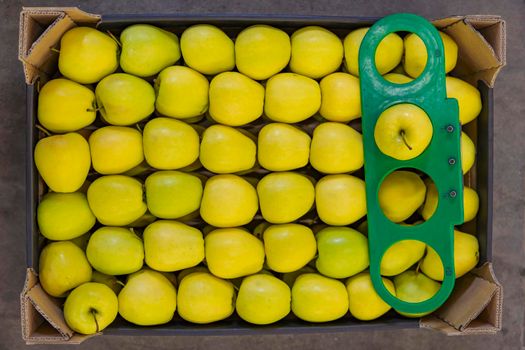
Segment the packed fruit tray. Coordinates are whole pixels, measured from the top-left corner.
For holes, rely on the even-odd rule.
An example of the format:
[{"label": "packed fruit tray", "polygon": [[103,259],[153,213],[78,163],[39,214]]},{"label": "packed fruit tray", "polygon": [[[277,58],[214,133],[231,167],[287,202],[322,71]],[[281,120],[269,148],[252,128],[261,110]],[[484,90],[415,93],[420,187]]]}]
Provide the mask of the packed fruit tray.
[{"label": "packed fruit tray", "polygon": [[[375,293],[369,274],[366,210],[358,51],[369,24],[344,27],[295,23],[285,26],[269,22],[251,26],[240,23],[221,25],[212,20],[178,25],[131,23],[121,24],[118,19],[96,28],[81,26],[66,31],[55,50],[58,60],[58,72],[29,91],[29,101],[35,125],[34,158],[35,231],[40,232],[29,248],[31,264],[38,267],[40,284],[46,293],[62,300],[66,325],[82,335],[147,325],[163,329],[209,329],[252,328],[268,324],[272,328],[361,326],[364,322],[408,327],[425,314],[397,313]],[[486,154],[476,161],[478,140],[488,136],[490,91],[485,84],[474,86],[454,76],[446,76],[447,96],[458,100],[460,123],[465,126],[461,136],[461,165],[464,176],[464,223],[454,231],[455,274],[459,278],[490,258],[490,240],[487,222]],[[380,265],[386,289],[402,301],[415,302],[426,300],[439,290],[444,270],[436,253],[419,240],[399,241],[386,252]],[[407,169],[389,174],[378,191],[379,205],[389,220],[404,225],[416,225],[431,217],[439,198],[431,179],[419,171]],[[422,73],[427,57],[423,42],[415,34],[389,34],[378,47],[375,64],[386,80],[399,84],[410,82]],[[376,134],[376,141],[391,157],[421,154],[432,133],[424,112],[409,107],[397,111]],[[453,38],[442,32],[446,72],[452,72],[458,59],[458,47]]]}]

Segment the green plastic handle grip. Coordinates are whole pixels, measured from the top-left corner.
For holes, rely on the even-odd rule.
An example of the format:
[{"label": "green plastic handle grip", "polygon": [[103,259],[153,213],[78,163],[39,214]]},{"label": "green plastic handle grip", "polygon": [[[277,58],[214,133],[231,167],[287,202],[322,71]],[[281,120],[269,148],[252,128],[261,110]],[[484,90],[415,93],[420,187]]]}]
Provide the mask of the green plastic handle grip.
[{"label": "green plastic handle grip", "polygon": [[[367,197],[367,209],[370,267],[371,278],[375,289],[382,299],[398,311],[409,313],[421,313],[433,311],[444,303],[452,291],[455,281],[454,258],[454,226],[463,223],[463,181],[460,152],[461,127],[458,115],[458,105],[456,99],[447,99],[446,93],[443,44],[440,35],[434,26],[423,18],[412,14],[394,14],[379,20],[368,31],[362,42],[359,53],[359,64],[362,110],[362,121],[365,159],[365,178]],[[391,245],[402,240],[419,240],[432,247],[440,257],[444,267],[444,278],[441,288],[432,298],[416,303],[403,301],[392,295],[384,286],[380,273],[380,263],[385,252]],[[379,187],[388,174],[402,168],[415,168],[429,175],[435,184],[439,195],[438,205],[432,217],[422,224],[411,226],[403,226],[392,222],[383,213],[379,205],[378,196]],[[433,130],[432,140],[422,154],[410,160],[397,160],[381,152],[376,144],[374,137],[374,129],[379,116],[385,109],[400,103],[410,103],[418,106],[426,112],[432,122]],[[421,75],[413,81],[405,84],[396,84],[386,81],[378,72],[375,65],[375,51],[382,39],[392,32],[406,32],[416,33],[423,41],[427,49],[427,64]]]}]

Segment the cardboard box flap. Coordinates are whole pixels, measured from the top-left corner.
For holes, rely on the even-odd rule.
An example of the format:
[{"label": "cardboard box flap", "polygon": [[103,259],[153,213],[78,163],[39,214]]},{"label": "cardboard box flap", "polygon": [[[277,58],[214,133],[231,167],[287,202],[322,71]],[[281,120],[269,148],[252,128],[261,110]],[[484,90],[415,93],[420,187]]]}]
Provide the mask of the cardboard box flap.
[{"label": "cardboard box flap", "polygon": [[38,278],[33,269],[27,269],[25,285],[21,295],[21,317],[22,335],[27,344],[36,344],[47,343],[51,344],[72,343],[77,344],[93,336],[89,336],[77,334],[66,325],[61,307],[61,301],[46,294],[38,282]]},{"label": "cardboard box flap", "polygon": [[452,294],[444,305],[431,315],[425,317],[421,319],[420,324],[421,328],[430,328],[438,330],[450,335],[473,334],[471,333],[486,334],[492,334],[501,330],[502,299],[502,288],[494,274],[491,263],[486,263],[456,281],[456,285]]},{"label": "cardboard box flap", "polygon": [[458,61],[456,67],[453,72],[454,74],[476,86],[478,80],[483,80],[488,86],[493,87],[497,76],[502,67],[506,65],[506,48],[505,23],[499,16],[489,16],[477,15],[475,16],[465,16],[461,18],[451,18],[435,21],[434,24],[444,32],[452,37],[458,45],[459,50],[458,55]]},{"label": "cardboard box flap", "polygon": [[100,21],[100,16],[85,12],[77,8],[65,7],[64,8],[58,7],[42,8],[34,7],[24,7],[20,15],[19,40],[19,58],[23,63],[25,78],[27,84],[33,84],[42,73],[49,77],[56,68],[57,54],[50,49],[58,46],[60,39],[65,32],[78,24],[89,24],[94,25]]}]

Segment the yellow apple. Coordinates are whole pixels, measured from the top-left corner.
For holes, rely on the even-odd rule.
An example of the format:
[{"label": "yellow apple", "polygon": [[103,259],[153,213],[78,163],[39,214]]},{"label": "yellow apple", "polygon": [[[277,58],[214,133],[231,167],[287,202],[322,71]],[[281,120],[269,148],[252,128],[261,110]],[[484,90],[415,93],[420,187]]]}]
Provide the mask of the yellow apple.
[{"label": "yellow apple", "polygon": [[267,81],[264,108],[265,115],[270,119],[274,121],[288,123],[298,123],[314,115],[319,109],[321,105],[321,91],[318,83],[312,79],[298,74],[290,73],[280,73],[273,76]]},{"label": "yellow apple", "polygon": [[338,319],[345,315],[349,309],[349,301],[347,291],[344,284],[337,280],[313,273],[307,273],[301,275],[296,279],[292,288],[292,312],[299,318],[305,321],[312,322],[326,322]]},{"label": "yellow apple", "polygon": [[290,70],[295,73],[301,74],[316,79],[321,78],[333,72],[339,68],[342,62],[343,56],[343,45],[340,39],[335,34],[324,28],[317,26],[308,26],[297,30],[292,34],[291,41],[291,51]]},{"label": "yellow apple", "polygon": [[257,185],[257,191],[262,215],[265,220],[271,223],[279,224],[292,222],[298,219],[307,213],[312,207],[314,203],[315,192],[314,187],[310,179],[303,175],[291,172],[281,172],[279,173],[271,173],[262,178]]},{"label": "yellow apple", "polygon": [[[476,191],[473,189],[465,186],[463,189],[463,200],[464,218],[464,222],[469,222],[475,218],[479,209],[479,197]],[[430,219],[434,213],[438,205],[439,195],[436,186],[432,181],[427,184],[427,189],[425,202],[423,208],[421,212],[422,217],[426,220]]]},{"label": "yellow apple", "polygon": [[474,143],[466,133],[462,131],[461,136],[461,159],[462,171],[464,175],[473,167],[475,160],[476,152],[476,148]]},{"label": "yellow apple", "polygon": [[111,226],[124,226],[130,224],[141,217],[146,212],[147,207],[143,200],[143,187],[141,182],[134,178],[122,175],[109,175],[97,178],[90,186],[87,193],[88,202],[92,211],[101,224]]},{"label": "yellow apple", "polygon": [[86,249],[86,253],[88,260],[93,267],[98,271],[108,275],[121,275],[133,273],[141,269],[143,265],[144,255],[144,248],[142,240],[135,233],[128,229],[120,227],[101,227],[91,235]]},{"label": "yellow apple", "polygon": [[94,92],[88,88],[71,80],[60,78],[48,81],[41,89],[38,95],[38,110],[37,114],[39,122],[44,128],[57,133],[76,131],[89,125],[95,120],[96,114],[96,102]]},{"label": "yellow apple", "polygon": [[310,162],[314,168],[320,172],[327,174],[332,174],[345,173],[357,170],[363,166],[364,162],[363,139],[361,134],[349,126],[341,123],[331,122],[327,122],[321,124],[314,129],[310,153]]},{"label": "yellow apple", "polygon": [[117,42],[108,35],[94,28],[80,26],[68,30],[62,37],[60,43],[60,50],[58,63],[58,67],[61,74],[70,79],[82,84],[91,84],[97,82],[107,75],[113,73],[118,67],[118,62],[117,55],[118,49]]},{"label": "yellow apple", "polygon": [[[349,310],[352,316],[359,320],[368,321],[376,319],[383,315],[391,309],[391,306],[381,299],[381,298],[376,292],[371,279],[369,272],[363,272],[361,273],[349,278],[346,283],[349,300]],[[383,283],[389,292],[394,296],[396,295],[394,284],[388,279],[383,277],[382,279]]]},{"label": "yellow apple", "polygon": [[322,96],[320,111],[322,117],[329,121],[345,123],[361,117],[361,99],[359,79],[349,74],[341,72],[335,72],[323,78],[320,83],[321,94]]},{"label": "yellow apple", "polygon": [[147,226],[143,233],[145,256],[145,261],[148,266],[158,271],[176,271],[192,267],[198,265],[204,258],[204,242],[202,232],[196,228],[187,225],[176,221],[166,220],[159,220]]},{"label": "yellow apple", "polygon": [[285,171],[292,170],[306,166],[308,164],[311,139],[309,135],[297,127],[282,123],[271,123],[266,125],[259,131],[258,138],[258,161],[261,166],[272,171]]},{"label": "yellow apple", "polygon": [[57,192],[75,192],[82,186],[88,174],[91,163],[89,146],[87,141],[78,133],[68,133],[63,135],[56,135],[43,138],[36,145],[34,152],[34,157],[36,166],[42,178],[52,191]]},{"label": "yellow apple", "polygon": [[244,278],[239,289],[236,301],[236,310],[239,316],[244,320],[252,324],[263,325],[274,323],[280,320],[290,313],[291,305],[291,292],[289,287],[284,282],[273,276],[264,274],[257,274]]},{"label": "yellow apple", "polygon": [[250,233],[242,229],[236,228],[227,228],[211,231],[205,238],[205,250],[206,262],[210,272],[219,277],[230,279],[244,276],[259,272],[263,267],[265,254],[263,244],[260,240]]},{"label": "yellow apple", "polygon": [[314,258],[316,251],[316,241],[313,233],[311,229],[303,225],[297,224],[282,224],[280,225],[271,225],[264,230],[263,236],[264,248],[266,256],[266,263],[271,270],[282,273],[286,273],[295,271],[303,267]]},{"label": "yellow apple", "polygon": [[150,326],[164,324],[168,322],[173,318],[177,305],[177,295],[176,290],[172,283],[162,273],[147,269],[143,269],[128,276],[127,282],[121,291],[118,296],[119,313],[126,321],[142,326]]},{"label": "yellow apple", "polygon": [[170,32],[154,26],[146,24],[134,24],[124,29],[120,35],[120,41],[122,46],[120,56],[120,66],[124,72],[141,77],[147,77],[152,76],[158,73],[163,69],[177,62],[181,56],[178,39],[176,35]]},{"label": "yellow apple", "polygon": [[426,192],[426,188],[425,184],[418,174],[408,171],[399,170],[393,172],[387,176],[381,184],[378,193],[378,198],[380,207],[387,218],[394,222],[401,222],[407,219],[424,203]]},{"label": "yellow apple", "polygon": [[80,236],[89,231],[95,225],[96,219],[91,211],[85,194],[79,192],[69,193],[51,193],[44,195],[37,208],[37,220],[40,233],[45,237],[51,240],[69,240]]},{"label": "yellow apple", "polygon": [[193,323],[204,324],[215,322],[226,318],[233,314],[235,307],[235,296],[234,285],[229,281],[218,278],[207,272],[195,272],[186,276],[180,283],[177,300],[178,306],[178,314],[185,320]]},{"label": "yellow apple", "polygon": [[149,211],[158,218],[169,219],[174,219],[181,218],[194,212],[199,209],[203,191],[203,185],[201,179],[197,176],[187,173],[176,171],[158,171],[148,176],[145,182],[146,200]]},{"label": "yellow apple", "polygon": [[[395,33],[390,33],[378,44],[375,54],[375,62],[377,70],[380,74],[384,74],[395,68],[401,61],[403,54],[403,39]],[[349,33],[344,40],[344,46],[345,66],[349,73],[353,74],[355,76],[359,76],[358,61],[359,50],[362,42],[369,28],[359,28]]]},{"label": "yellow apple", "polygon": [[403,240],[395,243],[386,250],[380,264],[380,273],[384,276],[393,276],[398,275],[405,271],[422,259],[425,253],[426,248],[426,244],[417,240]]},{"label": "yellow apple", "polygon": [[209,83],[205,76],[198,72],[188,67],[182,66],[170,66],[161,71],[155,81],[155,89],[157,95],[155,105],[158,112],[165,116],[180,119],[188,120],[203,115],[208,109],[208,101]]},{"label": "yellow apple", "polygon": [[367,213],[365,182],[359,178],[351,175],[339,174],[341,175],[329,175],[322,178],[318,181],[315,188],[316,194],[316,208],[320,219],[328,225],[342,226],[351,224],[357,221]]},{"label": "yellow apple", "polygon": [[139,165],[144,159],[143,150],[142,135],[137,129],[126,127],[112,126],[108,126],[97,129],[90,135],[89,140],[93,168],[99,173],[105,175],[123,173]]},{"label": "yellow apple", "polygon": [[232,70],[235,65],[234,43],[222,30],[212,25],[206,24],[198,24],[190,27],[183,32],[180,43],[184,62],[190,67],[206,75],[214,75],[226,71]]},{"label": "yellow apple", "polygon": [[212,226],[219,227],[232,227],[245,225],[251,221],[255,215],[258,209],[258,204],[257,193],[254,187],[247,181],[239,176],[226,174],[213,176],[206,182],[201,203],[200,212],[202,219]]},{"label": "yellow apple", "polygon": [[265,80],[278,73],[287,66],[290,59],[291,51],[291,46],[290,39],[287,33],[277,28],[266,25],[253,25],[241,31],[237,36],[235,42],[235,60],[237,68],[240,72],[255,80]]},{"label": "yellow apple", "polygon": [[[422,73],[427,63],[427,50],[423,41],[414,33],[409,33],[404,39],[404,49],[405,53],[403,63],[404,70],[412,77],[416,78]],[[442,40],[444,49],[445,73],[448,73],[453,70],[456,65],[458,54],[458,47],[454,40],[448,35],[440,31],[439,34]]]},{"label": "yellow apple", "polygon": [[[394,284],[397,298],[403,301],[414,303],[422,302],[431,298],[438,292],[441,287],[441,284],[429,278],[420,272],[410,270],[402,273],[394,278]],[[419,318],[431,313],[432,311],[414,314],[401,312],[396,310],[400,314],[407,317],[415,318]]]},{"label": "yellow apple", "polygon": [[477,88],[462,80],[454,77],[446,76],[446,87],[447,97],[456,99],[459,107],[459,120],[462,125],[464,125],[475,119],[481,111],[482,107],[481,95]]},{"label": "yellow apple", "polygon": [[196,130],[186,123],[170,118],[154,118],[145,125],[143,133],[143,141],[144,155],[148,164],[155,168],[165,170],[179,169],[189,166],[197,160],[199,155],[199,136]]},{"label": "yellow apple", "polygon": [[209,127],[203,133],[201,142],[199,159],[203,166],[209,171],[220,174],[241,172],[253,168],[256,162],[256,144],[251,138],[241,131],[232,127],[217,124]]},{"label": "yellow apple", "polygon": [[401,103],[388,108],[382,112],[378,119],[374,129],[374,138],[377,145],[381,152],[393,158],[400,160],[407,160],[415,158],[425,151],[432,138],[433,132],[432,122],[424,110],[415,105],[406,103]]},{"label": "yellow apple", "polygon": [[56,297],[61,297],[68,291],[82,284],[91,280],[92,273],[92,269],[87,259],[85,254],[80,248],[70,241],[63,241],[59,242],[53,242],[44,247],[39,258],[39,279],[43,289],[50,295]]}]

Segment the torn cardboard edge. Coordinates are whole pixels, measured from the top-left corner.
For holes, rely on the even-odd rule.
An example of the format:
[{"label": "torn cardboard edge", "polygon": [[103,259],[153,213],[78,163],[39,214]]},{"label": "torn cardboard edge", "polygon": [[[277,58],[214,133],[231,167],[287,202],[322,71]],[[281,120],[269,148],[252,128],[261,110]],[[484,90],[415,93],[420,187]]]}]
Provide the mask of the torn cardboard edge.
[{"label": "torn cardboard edge", "polygon": [[[497,76],[502,67],[506,65],[506,32],[505,21],[498,16],[486,15],[470,15],[466,16],[454,16],[432,21],[435,26],[449,35],[459,44],[458,64],[452,73],[476,86],[478,80],[483,80],[489,87],[493,87]],[[56,69],[58,56],[50,49],[58,47],[60,39],[66,31],[77,25],[97,26],[102,17],[99,15],[85,12],[75,7],[24,7],[20,15],[19,42],[19,58],[23,63],[26,84],[34,84],[38,78],[49,78]]]},{"label": "torn cardboard edge", "polygon": [[[491,334],[501,330],[502,298],[502,288],[494,275],[491,263],[486,263],[457,281],[457,286],[447,303],[431,315],[420,320],[420,327],[438,330],[448,335]],[[88,13],[74,7],[31,8],[23,8],[20,17],[19,48],[19,59],[22,61],[26,83],[32,85],[38,80],[48,80],[57,69],[57,55],[50,49],[58,47],[60,39],[65,32],[76,25],[97,26],[101,19],[100,15]],[[475,16],[455,16],[433,21],[434,25],[455,39],[459,47],[458,65],[453,73],[475,85],[479,79],[485,81],[489,87],[493,87],[499,70],[506,64],[505,22],[498,16],[473,15]],[[27,344],[78,344],[93,336],[86,336],[74,333],[65,322],[59,301],[45,293],[38,282],[38,278],[34,270],[29,268],[27,272],[25,285],[21,295],[21,307],[22,335]]]}]

